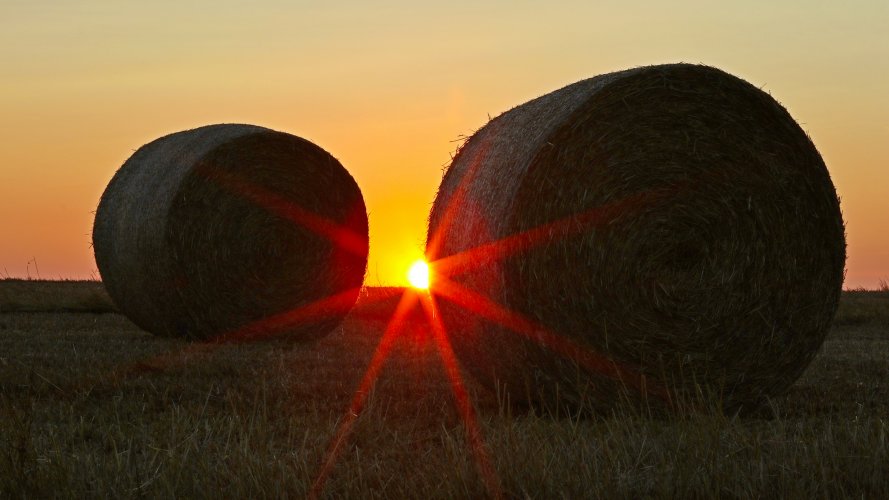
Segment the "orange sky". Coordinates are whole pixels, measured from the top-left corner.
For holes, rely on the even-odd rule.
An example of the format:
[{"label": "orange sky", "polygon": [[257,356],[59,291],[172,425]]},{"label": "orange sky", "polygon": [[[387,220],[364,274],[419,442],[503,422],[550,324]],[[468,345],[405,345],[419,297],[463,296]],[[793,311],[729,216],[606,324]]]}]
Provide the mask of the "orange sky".
[{"label": "orange sky", "polygon": [[146,2],[78,1],[52,3],[9,0],[0,5],[0,278],[36,276],[35,258],[42,278],[82,278],[96,275],[90,243],[92,212],[104,187],[120,164],[140,145],[171,132],[219,122],[251,123],[303,136],[334,154],[360,183],[370,215],[371,250],[367,284],[405,284],[408,265],[422,254],[426,220],[440,177],[458,140],[509,108],[583,78],[638,65],[682,61],[718,66],[770,91],[808,131],[824,157],[842,198],[849,243],[847,287],[875,287],[889,276],[889,124],[889,2],[749,1],[726,7],[709,2],[608,2],[452,1],[436,7],[407,2],[314,2],[284,1]]}]

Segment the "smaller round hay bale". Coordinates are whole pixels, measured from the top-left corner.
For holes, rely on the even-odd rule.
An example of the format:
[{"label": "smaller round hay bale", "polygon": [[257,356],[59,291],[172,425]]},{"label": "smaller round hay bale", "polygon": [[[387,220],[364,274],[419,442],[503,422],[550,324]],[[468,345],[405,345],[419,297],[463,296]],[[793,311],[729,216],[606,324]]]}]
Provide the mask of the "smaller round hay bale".
[{"label": "smaller round hay bale", "polygon": [[170,134],[141,147],[119,168],[103,194],[94,219],[93,240],[96,262],[108,292],[119,309],[141,328],[158,335],[202,339],[237,339],[273,336],[304,340],[323,336],[339,324],[358,297],[367,265],[368,221],[360,189],[345,168],[325,150],[302,138],[252,125],[221,124]]},{"label": "smaller round hay bale", "polygon": [[747,82],[712,67],[685,64],[640,67],[584,80],[531,101],[496,117],[467,140],[446,173],[430,214],[427,254],[441,275],[442,316],[461,362],[483,382],[506,390],[513,399],[608,410],[626,397],[665,409],[712,395],[727,410],[750,407],[787,389],[809,364],[826,335],[839,301],[845,262],[844,226],[836,193],[824,163],[810,139],[779,103]]}]

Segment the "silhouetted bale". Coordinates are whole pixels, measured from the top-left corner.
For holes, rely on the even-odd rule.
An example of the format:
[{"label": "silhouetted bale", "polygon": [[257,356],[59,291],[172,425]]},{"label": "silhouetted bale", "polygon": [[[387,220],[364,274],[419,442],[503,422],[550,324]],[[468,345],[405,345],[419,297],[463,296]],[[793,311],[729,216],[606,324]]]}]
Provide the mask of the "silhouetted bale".
[{"label": "silhouetted bale", "polygon": [[[844,227],[836,192],[822,159],[806,134],[778,102],[749,83],[711,67],[681,64],[634,68],[578,82],[517,107],[492,120],[465,142],[445,175],[431,212],[427,250],[436,270],[464,289],[449,301],[445,280],[436,285],[444,321],[461,362],[490,387],[500,383],[510,397],[576,407],[612,408],[623,395],[637,401],[641,393],[656,408],[678,408],[677,401],[700,401],[700,394],[730,410],[753,405],[790,387],[811,361],[827,333],[840,296],[845,260]],[[515,314],[484,304],[490,300]]]},{"label": "silhouetted bale", "polygon": [[368,231],[366,211],[360,190],[354,180],[335,158],[308,140],[256,126],[225,124],[208,126],[164,136],[140,148],[123,165],[106,188],[97,210],[93,234],[96,261],[107,290],[119,309],[142,328],[158,335],[203,339],[239,339],[282,335],[299,340],[324,336],[338,324],[356,300],[366,271]]}]

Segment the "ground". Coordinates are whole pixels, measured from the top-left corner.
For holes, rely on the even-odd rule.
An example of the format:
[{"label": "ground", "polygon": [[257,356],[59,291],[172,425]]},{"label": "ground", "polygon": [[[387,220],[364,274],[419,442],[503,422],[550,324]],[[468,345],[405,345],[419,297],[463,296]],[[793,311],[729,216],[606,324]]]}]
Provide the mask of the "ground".
[{"label": "ground", "polygon": [[[412,315],[382,367],[375,386],[355,396],[382,335],[396,297],[370,306],[369,294],[399,294],[398,290],[371,290],[339,328],[317,343],[193,344],[146,334],[118,313],[48,312],[19,298],[15,311],[0,313],[0,497],[218,496],[237,497],[381,497],[474,498],[490,496],[546,498],[697,497],[889,497],[889,292],[846,292],[833,328],[817,358],[787,395],[772,402],[771,414],[748,418],[701,413],[656,419],[628,413],[606,416],[547,415],[509,407],[464,376],[472,409],[460,409],[435,344],[419,313]],[[90,299],[87,311],[110,310]],[[4,311],[3,285],[0,281],[0,310]]]}]

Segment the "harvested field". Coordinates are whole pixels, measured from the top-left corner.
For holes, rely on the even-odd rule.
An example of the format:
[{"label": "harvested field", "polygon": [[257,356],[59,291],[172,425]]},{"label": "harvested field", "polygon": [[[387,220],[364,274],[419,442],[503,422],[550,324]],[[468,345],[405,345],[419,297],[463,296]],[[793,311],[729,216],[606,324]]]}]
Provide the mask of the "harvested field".
[{"label": "harvested field", "polygon": [[102,282],[98,281],[59,281],[37,280],[3,279],[0,283],[0,312],[91,312],[95,313],[116,312],[116,308],[107,293]]},{"label": "harvested field", "polygon": [[[889,490],[889,293],[844,293],[835,326],[806,372],[784,395],[771,401],[771,415],[744,418],[698,413],[653,420],[629,412],[600,416],[555,416],[499,404],[497,395],[464,377],[499,490],[492,492],[484,479],[436,347],[423,320],[406,323],[343,444],[320,495],[324,498],[481,498],[498,491],[508,498],[827,497],[884,498]],[[339,328],[315,344],[202,344],[149,335],[118,314],[0,313],[0,497],[205,496],[208,491],[225,491],[231,497],[300,497],[309,492],[341,424],[387,324],[361,318],[363,313],[386,314],[371,288]]]}]

